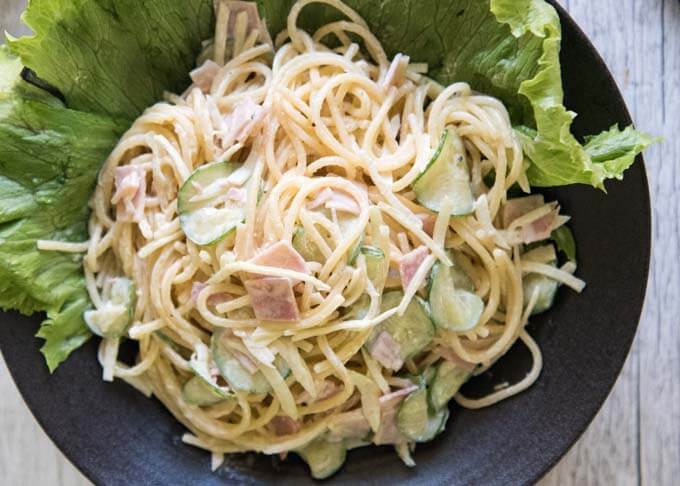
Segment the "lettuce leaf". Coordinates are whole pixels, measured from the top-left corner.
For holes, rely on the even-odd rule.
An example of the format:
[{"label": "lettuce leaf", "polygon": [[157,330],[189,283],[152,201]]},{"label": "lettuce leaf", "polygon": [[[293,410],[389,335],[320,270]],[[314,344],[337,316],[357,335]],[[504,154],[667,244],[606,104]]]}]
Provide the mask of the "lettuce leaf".
[{"label": "lettuce leaf", "polygon": [[513,36],[518,38],[530,34],[543,41],[541,55],[537,61],[540,69],[534,77],[521,81],[518,92],[529,100],[534,110],[535,130],[520,127],[518,131],[525,154],[531,162],[528,172],[529,181],[534,186],[556,186],[580,183],[604,189],[604,181],[611,178],[621,179],[625,170],[635,161],[636,156],[654,141],[651,137],[629,127],[622,131],[615,127],[594,137],[587,137],[585,146],[581,145],[571,133],[571,126],[576,114],[567,110],[563,104],[563,92],[559,56],[561,40],[561,32],[558,15],[553,8],[541,0],[492,0],[491,7],[499,22],[510,26]]},{"label": "lettuce leaf", "polygon": [[201,47],[201,41],[211,36],[214,27],[212,0],[31,0],[22,20],[36,33],[31,37],[8,40],[13,52],[20,56],[24,66],[31,68],[41,78],[57,88],[63,93],[70,108],[95,113],[108,115],[132,121],[151,104],[161,98],[163,91],[180,92],[189,84],[188,74],[195,64],[195,58]]},{"label": "lettuce leaf", "polygon": [[[427,2],[416,0],[384,0],[378,3],[370,0],[344,0],[362,15],[390,56],[403,51],[415,61],[429,63],[431,77],[445,85],[458,81],[468,82],[475,90],[495,96],[504,102],[520,137],[525,154],[531,163],[528,173],[530,183],[535,186],[556,186],[580,183],[604,189],[604,181],[610,178],[620,178],[641,151],[655,141],[650,137],[629,127],[622,131],[614,128],[595,137],[599,148],[597,159],[591,157],[592,150],[578,142],[570,131],[575,114],[565,109],[559,58],[561,39],[561,29],[557,11],[543,0],[435,0]],[[274,34],[285,28],[286,15],[295,0],[258,0],[260,10]],[[299,24],[311,32],[323,24],[343,17],[336,10],[321,4],[312,4],[303,9]]]},{"label": "lettuce leaf", "polygon": [[67,109],[57,98],[21,80],[21,63],[0,46],[0,190],[0,308],[16,309],[25,314],[41,311],[47,312],[47,319],[37,335],[46,340],[42,350],[51,371],[71,352],[88,339],[89,333],[82,319],[82,311],[90,304],[85,289],[80,256],[55,252],[41,252],[36,249],[36,239],[54,239],[68,241],[82,241],[87,239],[88,200],[93,189],[100,165],[114,146],[122,128],[109,118]]}]

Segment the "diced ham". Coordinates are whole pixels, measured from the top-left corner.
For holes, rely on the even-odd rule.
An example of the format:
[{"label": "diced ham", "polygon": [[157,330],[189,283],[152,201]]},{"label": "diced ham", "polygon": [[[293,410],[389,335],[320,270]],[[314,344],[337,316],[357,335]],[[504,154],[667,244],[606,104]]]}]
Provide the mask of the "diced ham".
[{"label": "diced ham", "polygon": [[111,200],[112,204],[116,204],[116,216],[118,221],[123,222],[131,222],[138,223],[143,219],[146,199],[146,169],[137,165],[126,165],[115,168],[115,183],[116,191]]},{"label": "diced ham", "polygon": [[235,350],[231,350],[236,359],[247,372],[252,375],[258,371],[258,368],[255,362],[247,355],[241,352]]},{"label": "diced ham", "polygon": [[442,346],[437,346],[433,351],[444,359],[451,362],[457,366],[467,371],[472,372],[476,365],[464,360],[460,357],[450,348]]},{"label": "diced ham", "polygon": [[253,30],[258,30],[259,35],[257,39],[272,46],[273,45],[269,32],[259,14],[256,3],[251,1],[225,0],[217,0],[216,6],[220,3],[224,4],[229,10],[229,19],[227,27],[227,39],[235,39],[236,24],[239,14],[243,12],[247,13],[247,20],[245,34],[247,38]]},{"label": "diced ham", "polygon": [[533,210],[537,209],[545,204],[544,197],[541,195],[534,195],[525,197],[509,199],[503,207],[502,214],[502,221],[505,228],[506,228],[515,220]]},{"label": "diced ham", "polygon": [[407,288],[418,270],[427,257],[429,252],[426,246],[421,246],[404,255],[399,262],[399,270],[403,289]]},{"label": "diced ham", "polygon": [[284,241],[280,241],[270,246],[250,260],[253,263],[258,265],[274,267],[286,269],[302,273],[309,273],[309,269],[304,259],[293,247],[290,242]]},{"label": "diced ham", "polygon": [[[547,239],[551,236],[552,232],[567,222],[568,218],[559,215],[559,206],[555,203],[550,203],[552,208],[548,213],[541,217],[525,224],[513,230],[508,238],[509,243],[513,244],[517,244],[521,243],[528,244]],[[515,221],[519,218],[546,205],[542,195],[533,195],[528,197],[512,199],[508,201],[503,208],[502,216],[503,224],[507,228]]]},{"label": "diced ham", "polygon": [[324,382],[324,386],[318,396],[316,400],[324,400],[330,398],[335,395],[341,390],[340,386],[331,380],[326,379]]},{"label": "diced ham", "polygon": [[553,230],[557,228],[556,224],[558,216],[558,210],[556,209],[527,225],[520,227],[520,238],[523,243],[528,244],[547,239],[551,236]]},{"label": "diced ham", "polygon": [[[234,299],[234,295],[224,292],[219,292],[221,293],[216,293],[209,296],[207,301],[208,305],[212,305],[214,306]],[[199,295],[208,284],[201,282],[194,282],[192,286],[191,297],[192,302],[196,305]]]},{"label": "diced ham", "polygon": [[225,124],[228,128],[226,137],[230,142],[237,141],[241,143],[248,139],[253,132],[261,125],[268,111],[262,106],[256,103],[250,98],[247,98],[237,103],[231,113],[225,117]]},{"label": "diced ham", "polygon": [[257,319],[263,321],[294,322],[299,320],[299,311],[292,287],[291,279],[276,277],[264,277],[245,281],[244,285],[250,297],[252,306]]},{"label": "diced ham", "polygon": [[298,403],[311,403],[324,400],[330,398],[335,395],[341,390],[340,386],[331,380],[325,379],[323,383],[323,386],[320,392],[317,396],[316,399],[312,399],[311,395],[305,390],[300,394],[299,398]]},{"label": "diced ham", "polygon": [[396,405],[388,405],[384,406],[381,406],[381,420],[380,425],[374,437],[373,441],[375,445],[395,444],[403,440],[403,435],[399,430],[396,423],[397,408]]},{"label": "diced ham", "polygon": [[422,221],[423,225],[422,230],[427,234],[432,237],[434,232],[434,229],[437,217],[434,214],[420,213],[415,215]]},{"label": "diced ham", "polygon": [[203,291],[203,289],[207,287],[207,284],[206,284],[202,282],[194,282],[192,285],[191,295],[191,299],[194,304],[196,304],[198,299],[199,294]]},{"label": "diced ham", "polygon": [[360,207],[356,200],[347,194],[341,191],[335,191],[329,188],[326,188],[318,194],[314,200],[308,205],[308,208],[313,210],[323,206],[328,209],[332,209],[356,215],[360,214]]},{"label": "diced ham", "polygon": [[394,340],[390,333],[382,330],[370,345],[369,350],[372,357],[385,368],[397,371],[403,366],[404,361],[401,355],[401,349],[399,343]]},{"label": "diced ham", "polygon": [[293,419],[287,416],[276,416],[272,419],[271,424],[273,425],[275,434],[278,436],[282,436],[289,435],[296,433],[301,429],[301,425],[299,421]]},{"label": "diced ham", "polygon": [[203,64],[190,72],[190,77],[195,85],[202,91],[205,93],[209,92],[213,81],[220,69],[220,66],[212,60],[206,60]]},{"label": "diced ham", "polygon": [[397,54],[390,65],[382,83],[383,88],[387,89],[391,86],[398,86],[403,83],[406,77],[407,69],[410,61],[409,57],[401,54]]},{"label": "diced ham", "polygon": [[247,193],[244,188],[230,187],[226,194],[227,199],[238,202],[245,202],[247,197]]},{"label": "diced ham", "polygon": [[398,406],[404,398],[419,388],[414,385],[380,397],[381,413],[381,421],[380,426],[373,440],[376,445],[395,444],[399,442],[404,441],[404,437],[397,427],[396,420],[396,415],[399,407]]}]

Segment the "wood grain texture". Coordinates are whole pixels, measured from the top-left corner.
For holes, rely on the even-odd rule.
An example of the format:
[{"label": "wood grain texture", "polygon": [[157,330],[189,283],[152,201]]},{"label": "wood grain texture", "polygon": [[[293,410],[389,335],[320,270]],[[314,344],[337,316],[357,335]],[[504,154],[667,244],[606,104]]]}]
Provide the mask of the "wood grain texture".
[{"label": "wood grain texture", "polygon": [[[541,482],[541,486],[564,485],[676,485],[680,477],[680,326],[676,321],[680,311],[680,228],[680,179],[676,169],[680,155],[680,62],[680,2],[673,0],[561,0],[563,4],[595,44],[615,76],[639,128],[664,137],[664,143],[653,147],[646,155],[654,208],[654,255],[645,311],[633,350],[611,395],[583,437],[562,460]],[[80,486],[88,483],[59,452],[40,429],[20,398],[4,364],[0,363],[0,480],[2,484],[61,486]],[[0,31],[21,34],[17,20],[26,0],[0,0]],[[40,467],[35,466],[35,457],[40,457]]]}]

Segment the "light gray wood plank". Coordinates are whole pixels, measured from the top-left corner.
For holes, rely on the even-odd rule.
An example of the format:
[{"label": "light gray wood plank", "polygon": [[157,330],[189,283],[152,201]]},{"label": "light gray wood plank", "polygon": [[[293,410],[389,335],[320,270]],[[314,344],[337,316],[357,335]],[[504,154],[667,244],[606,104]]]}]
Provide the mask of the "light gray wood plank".
[{"label": "light gray wood plank", "polygon": [[[645,122],[653,132],[664,136],[664,143],[650,151],[648,162],[650,168],[655,217],[653,275],[650,284],[644,324],[639,334],[640,348],[640,459],[642,484],[672,485],[680,481],[680,330],[677,317],[680,310],[680,233],[678,228],[680,207],[679,191],[680,123],[680,2],[673,0],[656,0],[661,10],[648,13],[643,1],[635,3],[636,28],[634,33],[639,42],[635,47],[638,85],[635,91],[635,104],[639,110],[645,112]],[[659,106],[654,110],[643,108]]]},{"label": "light gray wood plank", "polygon": [[19,18],[21,13],[24,9],[26,4],[26,0],[4,0],[0,6],[0,35],[6,31],[14,36],[28,32],[28,30],[20,23]]}]

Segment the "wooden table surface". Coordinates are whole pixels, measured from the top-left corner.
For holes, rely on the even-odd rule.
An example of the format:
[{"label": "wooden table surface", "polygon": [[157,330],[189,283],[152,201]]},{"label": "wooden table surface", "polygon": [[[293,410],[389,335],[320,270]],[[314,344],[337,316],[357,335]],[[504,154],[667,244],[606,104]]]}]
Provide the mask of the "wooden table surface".
[{"label": "wooden table surface", "polygon": [[[680,485],[680,322],[680,276],[678,261],[680,254],[680,174],[676,173],[680,159],[680,2],[676,0],[561,0],[602,54],[618,82],[639,128],[664,137],[664,142],[650,149],[646,156],[654,209],[654,253],[645,309],[633,350],[611,395],[585,434],[556,467],[542,480],[541,485]],[[0,359],[0,482],[9,485],[73,486],[89,484],[54,446],[38,426],[21,399],[4,364]],[[0,0],[0,32],[21,33],[18,18],[26,0]]]}]

